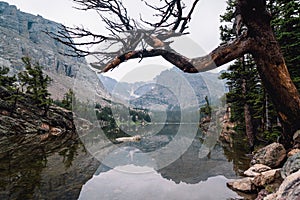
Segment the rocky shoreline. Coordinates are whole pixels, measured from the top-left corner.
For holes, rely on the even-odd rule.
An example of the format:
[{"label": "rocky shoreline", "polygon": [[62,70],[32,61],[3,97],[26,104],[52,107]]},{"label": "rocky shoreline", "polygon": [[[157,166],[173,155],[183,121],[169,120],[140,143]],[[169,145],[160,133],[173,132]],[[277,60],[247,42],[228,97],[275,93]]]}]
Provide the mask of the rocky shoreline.
[{"label": "rocky shoreline", "polygon": [[0,86],[0,137],[5,138],[12,136],[18,136],[31,137],[33,145],[39,145],[45,141],[50,139],[59,140],[63,140],[59,143],[63,143],[64,140],[67,141],[71,138],[77,137],[75,133],[75,126],[73,120],[73,112],[56,106],[50,106],[46,112],[42,109],[33,104],[31,99],[24,94],[24,98],[20,98],[15,109],[12,109],[12,106],[4,99],[12,95],[12,92]]},{"label": "rocky shoreline", "polygon": [[[294,148],[288,151],[284,148],[282,144],[277,143],[273,143],[269,145],[258,150],[254,155],[251,161],[251,167],[243,173],[245,177],[227,183],[227,186],[233,190],[247,194],[257,194],[256,200],[299,200],[300,188],[300,148]],[[299,139],[299,134],[300,132],[296,132],[294,138],[295,144]],[[298,143],[294,146],[297,147]]]},{"label": "rocky shoreline", "polygon": [[[250,168],[244,171],[241,178],[236,180],[232,180],[226,184],[229,188],[237,192],[246,200],[300,200],[300,130],[293,135],[293,148],[286,150],[282,144],[275,142],[257,150],[249,155],[252,157],[250,164]],[[224,110],[218,113],[215,113],[217,119],[221,127],[221,132],[219,138],[220,142],[225,145],[229,145],[229,148],[233,148],[235,140],[234,136],[236,133],[234,128],[237,124],[230,122],[230,110]],[[211,123],[211,119],[204,118],[200,123],[200,128],[206,132],[207,124]]]}]

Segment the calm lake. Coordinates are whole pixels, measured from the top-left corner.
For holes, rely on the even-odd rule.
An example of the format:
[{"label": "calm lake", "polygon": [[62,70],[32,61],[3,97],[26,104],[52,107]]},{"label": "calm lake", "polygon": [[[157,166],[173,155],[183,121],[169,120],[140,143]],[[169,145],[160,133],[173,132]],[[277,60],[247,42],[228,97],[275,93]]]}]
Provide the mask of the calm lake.
[{"label": "calm lake", "polygon": [[[195,199],[240,199],[240,195],[226,187],[226,181],[239,177],[241,172],[247,168],[249,162],[239,143],[234,150],[218,142],[206,143],[209,139],[199,131],[196,124],[171,124],[162,126],[158,125],[147,125],[126,131],[135,134],[140,134],[143,138],[137,142],[113,143],[113,139],[106,143],[101,140],[103,133],[94,132],[87,136],[82,136],[80,141],[66,142],[63,146],[48,152],[43,151],[42,147],[31,148],[30,144],[22,143],[23,140],[18,137],[8,138],[2,138],[0,142],[1,146],[0,163],[0,199],[98,199],[105,200],[120,199],[124,200],[147,199],[178,199],[182,200]],[[107,128],[103,131],[106,136],[116,131]]]}]

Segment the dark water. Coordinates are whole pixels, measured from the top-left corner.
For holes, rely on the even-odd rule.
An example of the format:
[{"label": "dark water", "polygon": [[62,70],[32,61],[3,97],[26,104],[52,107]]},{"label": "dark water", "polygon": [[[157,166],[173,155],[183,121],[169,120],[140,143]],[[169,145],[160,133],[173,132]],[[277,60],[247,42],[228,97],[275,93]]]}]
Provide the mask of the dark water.
[{"label": "dark water", "polygon": [[[94,135],[82,137],[81,140],[74,139],[54,148],[40,146],[36,147],[22,139],[16,137],[12,138],[2,138],[0,142],[0,199],[108,199],[200,199],[226,199],[241,198],[238,194],[230,190],[226,186],[227,181],[238,177],[242,171],[248,167],[249,160],[244,156],[245,152],[237,145],[238,149],[234,150],[217,142],[206,142],[210,140],[205,136],[193,124],[178,125],[158,126],[159,125],[139,127],[130,131],[142,135],[141,141],[116,144],[100,145],[99,139]],[[105,133],[110,134],[114,132],[106,129]]]}]

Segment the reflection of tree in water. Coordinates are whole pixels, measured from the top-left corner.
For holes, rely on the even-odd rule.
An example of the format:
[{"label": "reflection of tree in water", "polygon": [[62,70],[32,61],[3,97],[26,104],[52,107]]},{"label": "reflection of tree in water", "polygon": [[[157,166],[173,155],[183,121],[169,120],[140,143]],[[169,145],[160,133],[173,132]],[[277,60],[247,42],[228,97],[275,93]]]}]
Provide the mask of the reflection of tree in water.
[{"label": "reflection of tree in water", "polygon": [[243,135],[238,133],[232,136],[233,138],[233,143],[231,147],[229,144],[223,144],[224,154],[228,160],[229,162],[233,162],[234,171],[239,175],[242,175],[244,171],[248,169],[251,158],[248,156],[247,155],[248,149],[248,145],[247,141]]},{"label": "reflection of tree in water", "polygon": [[204,181],[213,176],[222,175],[226,176],[228,178],[232,178],[236,176],[235,172],[231,169],[233,168],[232,163],[227,161],[222,148],[219,144],[215,145],[210,154],[211,157],[199,158],[199,152],[201,149],[202,142],[200,141],[201,137],[201,133],[199,131],[196,137],[192,144],[184,154],[177,160],[168,166],[157,171],[165,178],[172,180],[177,183],[184,182],[188,183],[193,184],[199,183],[200,181]]},{"label": "reflection of tree in water", "polygon": [[41,178],[40,175],[42,170],[46,165],[47,161],[46,161],[44,148],[40,146],[35,146],[30,143],[25,144],[21,145],[23,139],[19,137],[9,137],[5,142],[3,137],[1,142],[0,165],[0,187],[2,192],[0,194],[0,198],[3,199],[9,198],[10,199],[28,199],[33,198],[33,195],[35,187],[39,187]]},{"label": "reflection of tree in water", "polygon": [[158,171],[162,176],[167,179],[172,180],[176,183],[185,182],[191,184],[195,184],[204,181],[213,176],[222,175],[228,178],[234,178],[243,170],[248,166],[249,161],[245,159],[242,149],[233,149],[230,155],[227,149],[223,148],[220,144],[216,144],[209,155],[209,157],[199,158],[199,150],[201,150],[202,141],[201,140],[201,133],[198,133],[196,138],[186,152],[177,160],[168,166]]},{"label": "reflection of tree in water", "polygon": [[[78,155],[77,151],[79,147],[79,146],[83,146],[83,144],[81,142],[77,141],[64,148],[59,152],[59,156],[60,154],[63,158],[63,160],[62,161],[67,169],[71,167],[72,166],[72,162],[73,162],[76,156],[77,155]],[[86,151],[84,148],[83,151]]]},{"label": "reflection of tree in water", "polygon": [[[98,161],[97,161],[87,154],[81,143],[75,137],[74,140],[68,138],[67,140],[47,141],[47,144],[40,143],[40,141],[36,140],[36,135],[31,136],[23,136],[3,137],[0,141],[0,199],[72,199],[76,199],[78,196],[82,185],[92,176],[98,165]],[[84,173],[80,173],[84,167]]]}]

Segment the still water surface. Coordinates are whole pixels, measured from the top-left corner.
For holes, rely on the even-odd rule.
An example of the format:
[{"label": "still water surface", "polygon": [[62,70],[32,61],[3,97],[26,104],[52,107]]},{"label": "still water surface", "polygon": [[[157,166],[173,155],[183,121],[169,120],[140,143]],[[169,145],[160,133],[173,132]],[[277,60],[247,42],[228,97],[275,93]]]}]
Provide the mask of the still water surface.
[{"label": "still water surface", "polygon": [[[235,199],[240,197],[237,193],[231,190],[226,187],[226,182],[233,178],[237,178],[241,169],[247,165],[247,161],[243,159],[241,155],[240,160],[234,160],[241,165],[235,167],[232,153],[228,152],[226,157],[225,149],[218,143],[213,143],[203,149],[206,138],[198,129],[189,144],[189,140],[188,133],[181,134],[179,126],[174,124],[165,126],[156,135],[151,135],[151,125],[149,130],[134,130],[143,134],[142,141],[119,144],[117,149],[108,154],[91,179],[84,184],[80,193],[79,199],[106,199],[104,200],[119,199],[129,200],[136,199],[147,199],[151,200],[162,199],[183,199],[187,200],[191,199],[209,199],[213,200],[224,199]],[[181,143],[176,143],[174,149],[173,146],[168,149],[168,145],[175,140],[176,136],[178,140],[183,141],[188,145],[184,152],[176,157],[176,159],[167,165],[160,165],[160,155],[148,154],[165,148],[170,150],[162,151],[161,152],[171,156],[179,152],[169,152],[182,148]],[[181,131],[189,131],[193,125],[185,124]],[[149,129],[149,127],[141,127],[141,129]],[[152,127],[152,131],[158,127]]]},{"label": "still water surface", "polygon": [[[228,189],[225,183],[230,179],[237,178],[243,170],[247,168],[249,161],[243,156],[244,152],[239,149],[232,151],[225,146],[217,143],[207,148],[202,148],[207,138],[198,130],[190,142],[191,137],[185,138],[188,133],[178,136],[179,125],[168,125],[155,134],[147,134],[153,127],[141,127],[148,130],[132,130],[133,132],[142,133],[142,140],[138,142],[132,142],[116,144],[113,151],[107,151],[108,146],[100,148],[98,153],[105,152],[101,163],[92,156],[86,148],[89,144],[84,142],[84,138],[81,138],[86,146],[77,141],[65,141],[61,146],[48,151],[46,146],[34,146],[24,138],[14,137],[1,138],[0,143],[0,199],[84,199],[119,200],[176,199],[184,200],[195,199],[226,199],[239,198],[238,194]],[[177,144],[179,150],[181,143],[172,143],[176,138],[180,141],[186,141],[187,147],[183,152],[173,152],[176,156],[161,165],[163,158],[169,158]],[[150,154],[165,148],[172,144],[168,151],[160,151],[166,155]],[[112,130],[106,130],[107,133],[112,133]],[[98,145],[94,141],[90,141],[94,145]]]}]

